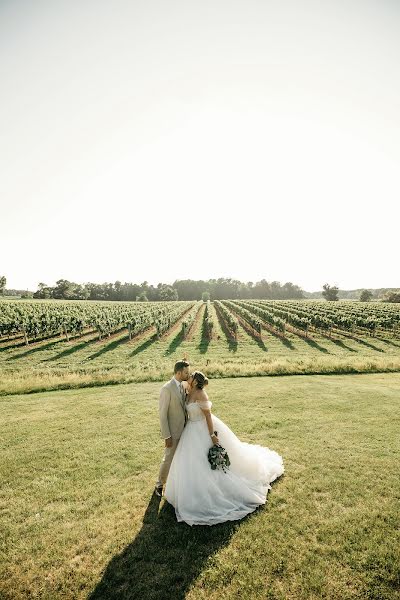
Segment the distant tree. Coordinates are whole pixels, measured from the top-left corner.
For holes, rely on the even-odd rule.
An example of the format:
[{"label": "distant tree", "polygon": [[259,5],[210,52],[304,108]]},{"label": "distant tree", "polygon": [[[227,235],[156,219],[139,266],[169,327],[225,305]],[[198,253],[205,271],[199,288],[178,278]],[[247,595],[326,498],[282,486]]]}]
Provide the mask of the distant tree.
[{"label": "distant tree", "polygon": [[[46,290],[51,290],[53,298],[57,299],[74,300],[98,299],[111,300],[113,291],[112,284],[105,283],[100,285],[96,285],[97,290],[101,290],[100,298],[91,298],[93,290],[87,285],[82,286],[82,285],[63,279],[61,279],[56,282],[56,286],[53,288],[44,288],[42,293],[46,294]],[[38,296],[40,297],[47,297],[46,296]]]},{"label": "distant tree", "polygon": [[158,301],[159,299],[159,292],[162,287],[164,284],[160,283],[156,288],[152,285],[151,285],[146,281],[141,284],[141,292],[145,292],[146,296],[149,301]]},{"label": "distant tree", "polygon": [[[262,281],[256,282],[256,283],[252,289],[253,293],[252,297],[255,299],[269,299],[273,298],[273,296],[270,283],[264,279],[260,280]],[[275,290],[276,292],[276,287]]]},{"label": "distant tree", "polygon": [[159,300],[162,301],[177,301],[178,299],[178,293],[176,289],[170,286],[166,285],[162,285],[160,289],[159,290]]},{"label": "distant tree", "polygon": [[88,299],[93,300],[105,300],[104,294],[104,290],[102,285],[93,283],[87,283],[85,286],[89,293],[89,295]]},{"label": "distant tree", "polygon": [[150,300],[148,298],[145,291],[143,291],[136,297],[136,301],[140,301],[141,302],[145,301],[146,302]]},{"label": "distant tree", "polygon": [[61,280],[56,281],[56,286],[53,292],[53,297],[59,299],[73,299],[74,297],[75,288],[76,284],[64,279],[59,279]]},{"label": "distant tree", "polygon": [[304,298],[304,294],[301,288],[298,286],[290,282],[288,282],[283,285],[282,290],[282,298],[285,299],[291,299],[295,298],[302,299]]},{"label": "distant tree", "polygon": [[220,278],[218,279],[212,279],[208,282],[209,286],[210,296],[214,299],[237,299],[239,296],[239,289],[242,282],[228,278]]},{"label": "distant tree", "polygon": [[396,303],[400,302],[400,292],[388,292],[384,295],[383,300],[383,301],[388,302]]},{"label": "distant tree", "polygon": [[84,285],[76,284],[74,291],[74,299],[84,300],[88,299],[90,294],[90,290],[85,286]]},{"label": "distant tree", "polygon": [[274,299],[281,299],[282,297],[282,287],[279,281],[272,281],[270,284],[270,288],[271,298]]},{"label": "distant tree", "polygon": [[121,292],[121,299],[124,301],[134,301],[141,291],[139,284],[125,283],[122,285]]},{"label": "distant tree", "polygon": [[114,288],[112,283],[104,283],[103,285],[105,292],[105,298],[110,301],[113,300],[114,292]]},{"label": "distant tree", "polygon": [[114,289],[113,300],[121,300],[122,298],[122,286],[121,282],[117,280],[114,284]]},{"label": "distant tree", "polygon": [[6,284],[6,277],[4,276],[0,276],[0,295],[4,295],[4,292]]},{"label": "distant tree", "polygon": [[369,302],[373,296],[373,293],[369,290],[363,289],[360,295],[360,296],[359,300],[362,302]]},{"label": "distant tree", "polygon": [[209,301],[210,299],[210,293],[206,291],[205,290],[202,294],[202,301],[205,302]]},{"label": "distant tree", "polygon": [[331,286],[327,283],[323,285],[323,289],[322,294],[324,298],[328,301],[338,301],[338,296],[339,288],[336,286]]},{"label": "distant tree", "polygon": [[52,298],[53,292],[53,288],[49,287],[46,283],[40,282],[38,285],[38,290],[33,294],[33,298],[46,299]]},{"label": "distant tree", "polygon": [[252,298],[252,293],[253,283],[251,282],[245,283],[241,282],[238,291],[238,298],[241,299]]}]

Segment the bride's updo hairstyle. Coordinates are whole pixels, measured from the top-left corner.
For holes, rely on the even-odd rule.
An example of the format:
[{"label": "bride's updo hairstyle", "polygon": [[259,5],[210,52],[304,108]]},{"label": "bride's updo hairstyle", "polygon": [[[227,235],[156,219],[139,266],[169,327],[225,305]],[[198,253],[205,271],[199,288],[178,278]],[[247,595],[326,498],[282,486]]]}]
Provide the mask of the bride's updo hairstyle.
[{"label": "bride's updo hairstyle", "polygon": [[193,379],[196,380],[198,389],[202,389],[207,385],[208,385],[209,380],[208,379],[202,372],[198,371],[194,371],[192,374]]}]

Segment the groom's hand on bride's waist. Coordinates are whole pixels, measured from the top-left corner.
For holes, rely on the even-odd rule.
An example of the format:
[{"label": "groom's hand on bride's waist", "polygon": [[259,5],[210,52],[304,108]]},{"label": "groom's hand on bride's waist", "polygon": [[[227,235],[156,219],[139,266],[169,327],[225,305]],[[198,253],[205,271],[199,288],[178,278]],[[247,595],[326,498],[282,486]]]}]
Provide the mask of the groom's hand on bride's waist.
[{"label": "groom's hand on bride's waist", "polygon": [[173,446],[173,442],[172,437],[170,437],[165,439],[165,447],[170,448]]}]

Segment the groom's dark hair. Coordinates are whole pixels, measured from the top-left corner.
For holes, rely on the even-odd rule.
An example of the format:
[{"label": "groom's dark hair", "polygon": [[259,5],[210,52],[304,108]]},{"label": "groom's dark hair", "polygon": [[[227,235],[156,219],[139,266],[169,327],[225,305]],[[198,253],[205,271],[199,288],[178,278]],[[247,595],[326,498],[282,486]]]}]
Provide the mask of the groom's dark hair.
[{"label": "groom's dark hair", "polygon": [[187,361],[181,360],[183,361],[177,361],[175,364],[174,369],[174,373],[175,375],[178,371],[182,371],[185,367],[189,367],[189,363]]}]

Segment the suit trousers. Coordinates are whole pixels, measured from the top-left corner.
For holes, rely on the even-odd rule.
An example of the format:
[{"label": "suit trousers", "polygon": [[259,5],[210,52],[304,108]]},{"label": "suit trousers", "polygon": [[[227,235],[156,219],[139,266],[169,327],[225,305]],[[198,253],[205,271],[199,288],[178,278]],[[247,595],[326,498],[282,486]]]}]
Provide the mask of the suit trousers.
[{"label": "suit trousers", "polygon": [[156,485],[159,487],[164,486],[166,483],[168,475],[172,460],[176,450],[179,440],[179,439],[172,438],[173,443],[171,448],[165,447],[164,450],[164,455],[160,467],[158,480]]}]

